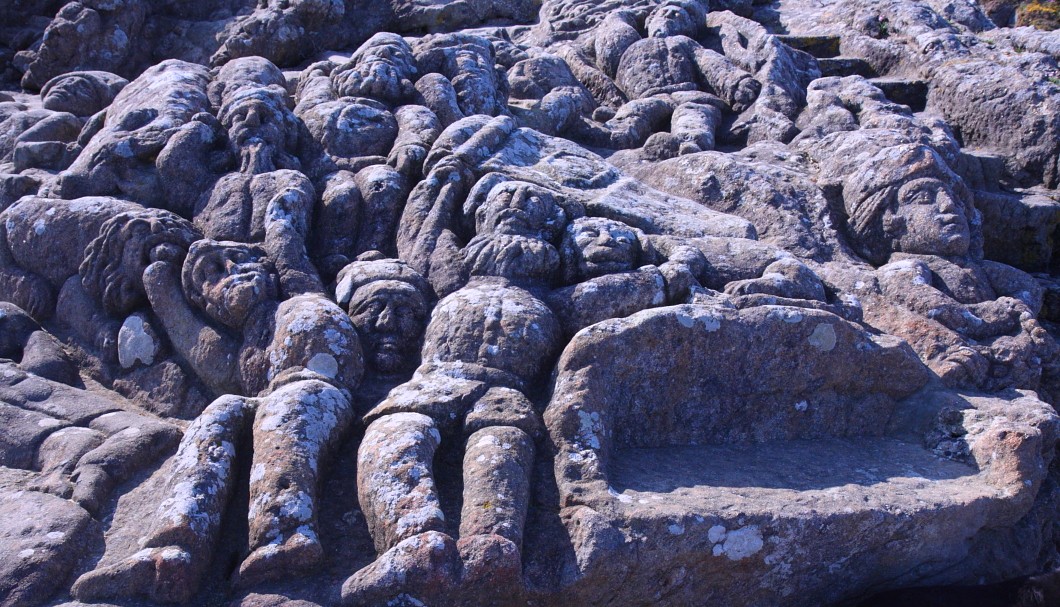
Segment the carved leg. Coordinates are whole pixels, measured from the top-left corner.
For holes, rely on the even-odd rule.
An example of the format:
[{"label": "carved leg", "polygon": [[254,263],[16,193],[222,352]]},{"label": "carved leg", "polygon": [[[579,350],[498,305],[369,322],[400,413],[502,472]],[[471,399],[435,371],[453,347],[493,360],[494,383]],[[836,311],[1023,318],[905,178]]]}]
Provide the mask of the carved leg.
[{"label": "carved leg", "polygon": [[464,487],[460,529],[460,536],[464,538],[472,535],[493,534],[506,538],[520,548],[530,495],[530,477],[534,456],[534,445],[530,436],[520,429],[508,426],[485,428],[476,432],[468,439],[463,464]]},{"label": "carved leg", "polygon": [[326,176],[323,180],[323,193],[315,213],[311,241],[311,250],[324,280],[330,280],[348,263],[356,256],[356,232],[362,216],[363,201],[360,190],[354,179],[354,174],[348,171],[337,171]]},{"label": "carved leg", "polygon": [[679,151],[681,155],[703,151],[713,150],[715,146],[715,133],[723,115],[720,110],[712,105],[699,103],[685,103],[678,106],[671,119],[671,133],[681,141]]},{"label": "carved leg", "polygon": [[434,421],[429,417],[415,413],[399,413],[378,419],[368,427],[358,453],[358,499],[379,553],[385,552],[403,540],[430,530],[445,531],[445,524],[433,478],[432,461],[441,438]]},{"label": "carved leg", "polygon": [[371,250],[378,250],[389,256],[393,256],[397,254],[395,242],[398,221],[401,215],[408,192],[407,180],[395,169],[387,165],[372,165],[356,173],[355,180],[364,199],[364,209],[355,248],[355,255]]},{"label": "carved leg", "polygon": [[80,600],[85,601],[116,597],[146,596],[155,601],[186,602],[194,595],[203,571],[210,561],[219,530],[223,511],[229,499],[238,439],[253,410],[253,401],[236,396],[225,396],[214,401],[189,427],[172,462],[170,496],[159,505],[154,528],[145,542],[145,549],[114,565],[86,573],[75,582],[71,593]]},{"label": "carved leg", "polygon": [[369,425],[358,453],[358,495],[361,507],[380,556],[375,562],[357,572],[344,583],[342,590],[343,603],[347,605],[378,605],[400,593],[424,599],[438,599],[457,585],[460,574],[460,556],[454,540],[443,532],[444,522],[433,480],[432,459],[441,439],[433,419],[417,413],[399,413],[381,418]]},{"label": "carved leg", "polygon": [[533,439],[521,429],[508,426],[484,428],[472,434],[467,443],[463,465],[464,488],[459,541],[458,546],[464,566],[462,587],[491,589],[505,594],[513,592],[521,586],[521,546],[530,494],[530,478],[534,457]]},{"label": "carved leg", "polygon": [[314,380],[306,380],[284,386],[263,399],[254,423],[254,454],[250,476],[249,541],[251,553],[242,563],[239,573],[239,584],[251,584],[314,566],[324,556],[317,533],[316,509],[321,460],[328,456],[353,419],[349,399],[330,384]]}]

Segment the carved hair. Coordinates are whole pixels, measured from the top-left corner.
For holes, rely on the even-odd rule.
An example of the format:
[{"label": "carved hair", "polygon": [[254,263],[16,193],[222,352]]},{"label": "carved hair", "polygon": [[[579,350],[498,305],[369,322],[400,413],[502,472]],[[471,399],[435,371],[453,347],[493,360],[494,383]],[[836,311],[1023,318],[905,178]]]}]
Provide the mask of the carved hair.
[{"label": "carved hair", "polygon": [[892,242],[894,235],[886,233],[882,218],[887,210],[895,211],[899,203],[897,195],[902,185],[914,180],[924,178],[935,178],[942,181],[953,190],[964,214],[971,221],[974,210],[969,206],[970,194],[963,182],[949,168],[938,154],[925,145],[908,144],[883,149],[868,164],[872,170],[860,170],[849,175],[843,182],[843,207],[847,216],[847,230],[856,251],[874,264],[884,263],[892,251]]},{"label": "carved hair", "polygon": [[[142,302],[145,296],[141,275],[129,276],[129,271],[142,270],[153,261],[169,261],[179,266],[192,243],[202,237],[190,222],[170,212],[159,209],[143,209],[121,213],[104,222],[97,237],[86,248],[79,272],[84,289],[91,297],[100,302],[107,312],[114,315],[123,315]],[[138,257],[141,265],[137,268],[126,267],[125,249],[132,242],[139,248]],[[123,294],[135,293],[131,300],[125,300]]]}]

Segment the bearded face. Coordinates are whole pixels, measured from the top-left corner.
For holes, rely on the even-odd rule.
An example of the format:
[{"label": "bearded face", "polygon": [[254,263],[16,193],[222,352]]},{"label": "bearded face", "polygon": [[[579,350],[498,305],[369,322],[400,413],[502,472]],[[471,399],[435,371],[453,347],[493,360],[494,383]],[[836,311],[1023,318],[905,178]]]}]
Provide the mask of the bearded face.
[{"label": "bearded face", "polygon": [[203,253],[193,247],[185,263],[191,265],[188,278],[185,282],[185,288],[190,283],[198,286],[198,294],[192,293],[190,298],[212,319],[226,326],[237,329],[242,327],[249,313],[260,304],[277,298],[276,278],[271,266],[259,250],[231,243],[231,246],[216,246]]},{"label": "bearded face", "polygon": [[224,108],[221,114],[221,120],[228,132],[230,142],[239,155],[241,164],[240,171],[247,174],[260,174],[287,167],[288,130],[294,128],[295,118],[285,106],[265,96],[249,95],[236,99]]},{"label": "bearded face", "polygon": [[582,280],[613,273],[629,271],[637,267],[637,261],[640,255],[640,245],[636,234],[632,228],[620,222],[602,218],[579,218],[569,225],[562,245],[565,263],[572,263],[576,265],[576,270],[573,274]]}]

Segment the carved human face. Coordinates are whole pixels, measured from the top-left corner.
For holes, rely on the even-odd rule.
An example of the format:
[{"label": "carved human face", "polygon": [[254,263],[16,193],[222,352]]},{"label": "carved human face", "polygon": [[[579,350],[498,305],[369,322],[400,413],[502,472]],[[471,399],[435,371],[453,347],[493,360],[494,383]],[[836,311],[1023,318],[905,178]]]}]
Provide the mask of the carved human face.
[{"label": "carved human face", "polygon": [[275,275],[261,254],[247,247],[228,246],[216,248],[203,255],[194,258],[189,255],[188,262],[194,264],[194,270],[205,303],[204,310],[214,320],[230,327],[237,328],[242,326],[248,314],[259,304],[277,298]]},{"label": "carved human face", "polygon": [[381,373],[393,373],[406,368],[413,362],[420,336],[425,326],[428,311],[426,299],[416,288],[406,282],[393,280],[380,280],[361,287],[353,294],[349,306],[349,315],[362,340],[368,363]]},{"label": "carved human face", "polygon": [[628,271],[635,268],[640,254],[640,246],[635,232],[628,226],[620,222],[601,218],[579,218],[568,226],[563,245],[569,259],[577,265],[577,273],[581,278],[585,279],[612,273]]},{"label": "carved human face", "polygon": [[491,232],[500,234],[521,235],[550,241],[565,223],[565,214],[555,201],[550,192],[533,184],[522,182],[505,182],[492,189],[483,205],[476,213],[477,232],[481,234]]},{"label": "carved human face", "polygon": [[678,4],[666,2],[662,4],[650,13],[645,23],[647,32],[649,37],[666,37],[679,35],[694,36],[697,29],[697,25],[687,10]]},{"label": "carved human face", "polygon": [[241,171],[253,173],[272,171],[272,156],[278,152],[284,150],[286,143],[286,130],[288,121],[283,109],[264,99],[256,97],[248,97],[233,102],[233,106],[223,113],[223,123],[228,131],[230,141],[240,153],[242,162]]},{"label": "carved human face", "polygon": [[93,105],[98,104],[95,86],[88,77],[76,73],[65,76],[54,82],[42,99],[42,103],[45,108],[55,111],[61,111],[70,112],[79,116],[91,114],[95,112],[85,110],[85,105]]},{"label": "carved human face", "polygon": [[896,221],[900,224],[895,239],[895,250],[911,253],[945,255],[961,255],[967,252],[970,245],[970,229],[961,204],[952,190],[941,180],[934,178],[922,178],[905,183],[899,190],[897,208],[893,211],[886,211],[884,217],[885,226]]}]

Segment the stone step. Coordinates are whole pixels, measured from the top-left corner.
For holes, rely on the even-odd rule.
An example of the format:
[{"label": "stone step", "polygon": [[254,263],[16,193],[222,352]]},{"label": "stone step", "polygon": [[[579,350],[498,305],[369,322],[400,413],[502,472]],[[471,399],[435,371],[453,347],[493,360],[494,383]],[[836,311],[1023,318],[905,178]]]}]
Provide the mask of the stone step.
[{"label": "stone step", "polygon": [[834,57],[818,59],[818,65],[822,75],[826,77],[833,76],[841,77],[858,75],[867,78],[873,78],[877,75],[871,66],[863,59],[851,57]]},{"label": "stone step", "polygon": [[915,112],[923,111],[926,106],[928,90],[927,82],[920,80],[915,80],[895,78],[872,78],[871,82],[883,91],[889,100],[909,106]]},{"label": "stone step", "polygon": [[1005,174],[1005,158],[991,151],[969,148],[962,148],[952,168],[958,173],[970,188],[984,192],[1001,192],[1001,182]]},{"label": "stone step", "polygon": [[840,37],[833,35],[778,35],[777,38],[782,42],[791,47],[808,53],[819,59],[838,57],[840,52]]},{"label": "stone step", "polygon": [[1055,271],[1060,262],[1057,239],[1060,234],[1060,203],[1042,194],[1030,192],[1015,193],[1007,192],[989,192],[976,189],[974,193],[975,206],[981,213],[985,255],[988,259],[1011,265],[1027,272]]}]

